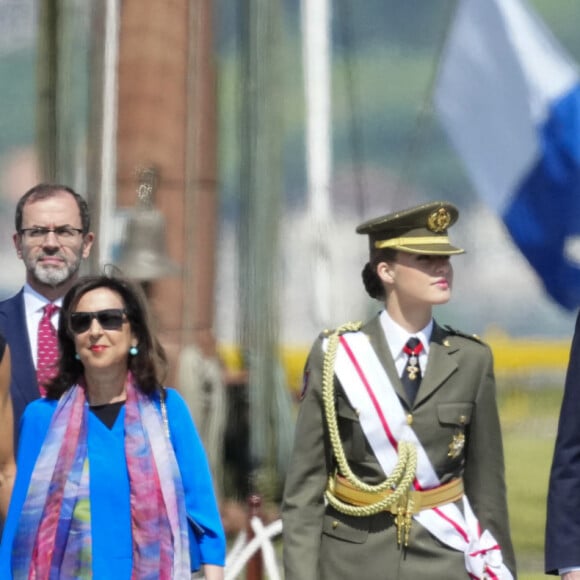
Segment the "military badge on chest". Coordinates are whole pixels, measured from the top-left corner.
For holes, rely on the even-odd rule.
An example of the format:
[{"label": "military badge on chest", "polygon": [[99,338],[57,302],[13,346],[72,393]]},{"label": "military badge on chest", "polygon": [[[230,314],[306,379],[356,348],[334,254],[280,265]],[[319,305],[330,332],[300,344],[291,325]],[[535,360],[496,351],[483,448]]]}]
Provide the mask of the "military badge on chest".
[{"label": "military badge on chest", "polygon": [[460,418],[461,427],[457,428],[449,445],[448,457],[454,459],[458,457],[462,454],[465,444],[465,436],[464,427],[466,423],[467,419],[463,414]]},{"label": "military badge on chest", "polygon": [[449,446],[448,457],[455,459],[460,456],[464,447],[465,443],[465,435],[462,431],[454,434],[453,438]]}]

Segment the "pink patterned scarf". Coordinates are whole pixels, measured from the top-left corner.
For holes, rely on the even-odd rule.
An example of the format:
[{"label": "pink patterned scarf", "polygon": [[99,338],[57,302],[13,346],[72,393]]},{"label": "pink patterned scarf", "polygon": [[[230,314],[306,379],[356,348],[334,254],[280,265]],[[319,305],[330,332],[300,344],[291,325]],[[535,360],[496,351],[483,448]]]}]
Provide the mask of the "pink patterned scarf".
[{"label": "pink patterned scarf", "polygon": [[[92,578],[92,560],[89,483],[90,471],[87,450],[88,410],[84,385],[75,385],[62,396],[55,411],[32,475],[16,534],[12,559],[14,580],[46,580],[57,577],[62,580]],[[130,500],[133,546],[133,563],[132,580],[158,579],[175,580],[190,577],[190,566],[187,523],[183,486],[177,462],[170,439],[166,435],[161,415],[151,399],[136,388],[130,373],[126,383],[125,446],[130,485]]]}]

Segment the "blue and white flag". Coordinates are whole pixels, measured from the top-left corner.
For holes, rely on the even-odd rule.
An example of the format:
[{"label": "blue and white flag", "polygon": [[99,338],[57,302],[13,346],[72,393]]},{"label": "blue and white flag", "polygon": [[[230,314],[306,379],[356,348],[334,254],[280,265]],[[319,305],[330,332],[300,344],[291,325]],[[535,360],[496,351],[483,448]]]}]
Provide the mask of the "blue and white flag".
[{"label": "blue and white flag", "polygon": [[435,105],[441,120],[476,189],[485,202],[501,216],[515,242],[541,278],[548,293],[565,308],[572,309],[580,305],[580,91],[578,71],[574,63],[537,15],[521,0],[460,0],[442,58],[435,94]]}]

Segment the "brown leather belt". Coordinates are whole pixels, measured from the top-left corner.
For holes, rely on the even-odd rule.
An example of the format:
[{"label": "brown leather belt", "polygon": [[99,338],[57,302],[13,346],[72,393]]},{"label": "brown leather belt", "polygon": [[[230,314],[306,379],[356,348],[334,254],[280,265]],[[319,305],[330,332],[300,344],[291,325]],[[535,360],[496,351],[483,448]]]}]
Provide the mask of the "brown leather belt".
[{"label": "brown leather belt", "polygon": [[[435,488],[421,491],[411,490],[403,496],[404,506],[412,505],[412,513],[417,513],[423,510],[441,506],[461,499],[464,494],[463,478],[456,478],[447,483]],[[371,505],[392,494],[392,490],[387,490],[377,493],[358,490],[343,476],[335,474],[333,495],[340,500],[355,506],[362,506]],[[387,511],[397,515],[400,502],[390,507]]]}]

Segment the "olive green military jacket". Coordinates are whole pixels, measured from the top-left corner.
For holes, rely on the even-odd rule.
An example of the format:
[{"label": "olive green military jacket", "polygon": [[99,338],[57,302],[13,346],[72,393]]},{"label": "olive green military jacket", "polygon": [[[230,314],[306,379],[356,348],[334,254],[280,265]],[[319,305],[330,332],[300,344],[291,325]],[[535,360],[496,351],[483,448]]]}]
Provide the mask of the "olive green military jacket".
[{"label": "olive green military jacket", "polygon": [[[463,554],[441,543],[417,522],[413,522],[407,548],[398,545],[393,516],[387,513],[364,517],[347,516],[326,505],[323,496],[329,475],[334,473],[335,464],[327,434],[322,401],[322,369],[323,357],[322,336],[314,343],[305,368],[305,389],[297,421],[294,447],[285,485],[282,512],[285,580],[352,580],[362,576],[374,580],[414,580],[425,578],[431,580],[464,580],[468,579]],[[497,407],[492,355],[488,346],[470,337],[434,325],[426,368],[415,402],[410,405],[397,373],[378,315],[361,328],[361,332],[367,334],[405,410],[409,413],[413,428],[442,483],[463,476],[466,493],[483,529],[488,529],[501,546],[504,562],[515,576],[515,559],[510,537],[506,499],[502,442]],[[365,482],[376,485],[386,477],[364,435],[356,413],[335,376],[338,425],[347,459],[353,472]],[[466,444],[457,456],[450,456],[450,446],[463,432]]]}]

